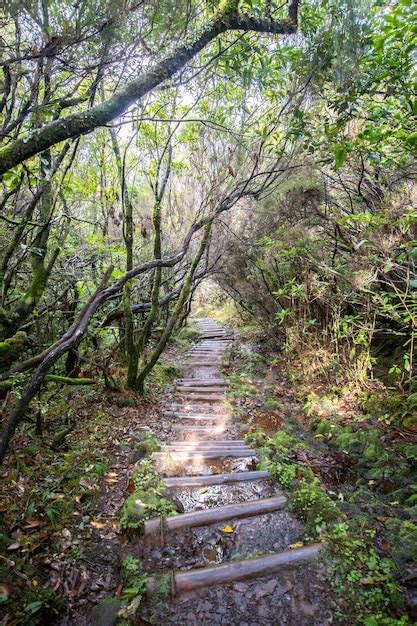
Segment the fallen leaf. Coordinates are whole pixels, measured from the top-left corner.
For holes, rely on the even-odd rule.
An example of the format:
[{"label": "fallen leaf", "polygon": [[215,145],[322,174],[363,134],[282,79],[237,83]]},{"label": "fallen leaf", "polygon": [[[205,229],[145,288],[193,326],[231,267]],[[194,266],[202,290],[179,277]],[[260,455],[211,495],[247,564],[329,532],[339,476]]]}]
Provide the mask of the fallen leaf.
[{"label": "fallen leaf", "polygon": [[200,494],[201,492],[202,494],[207,492],[208,490],[208,488],[206,487],[201,487],[199,490]]},{"label": "fallen leaf", "polygon": [[63,493],[57,493],[59,492],[50,494],[49,499],[54,500],[60,500],[65,498],[65,494]]},{"label": "fallen leaf", "polygon": [[12,591],[11,586],[7,584],[0,584],[0,595],[3,596],[7,597],[11,595]]},{"label": "fallen leaf", "polygon": [[39,518],[31,517],[26,520],[26,523],[24,527],[25,529],[29,529],[34,528],[45,525],[45,521]]},{"label": "fallen leaf", "polygon": [[222,531],[228,534],[232,533],[234,532],[234,528],[228,525],[227,525],[223,527]]},{"label": "fallen leaf", "polygon": [[96,528],[101,529],[105,528],[108,525],[104,522],[102,522],[95,520],[91,520],[90,525]]},{"label": "fallen leaf", "polygon": [[21,546],[20,541],[19,543],[18,541],[13,543],[8,546],[7,550],[15,550],[20,548]]},{"label": "fallen leaf", "polygon": [[303,542],[299,542],[289,545],[289,549],[298,549],[303,547],[304,546]]}]

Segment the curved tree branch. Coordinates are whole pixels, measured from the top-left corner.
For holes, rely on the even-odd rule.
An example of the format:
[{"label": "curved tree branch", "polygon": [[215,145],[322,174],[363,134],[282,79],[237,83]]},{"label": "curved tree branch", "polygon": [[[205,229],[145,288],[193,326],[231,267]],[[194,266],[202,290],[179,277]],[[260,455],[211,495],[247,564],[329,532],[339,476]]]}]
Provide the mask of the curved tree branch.
[{"label": "curved tree branch", "polygon": [[54,121],[8,144],[0,150],[0,175],[29,158],[64,140],[86,134],[118,117],[131,105],[174,75],[221,33],[232,30],[251,31],[275,34],[291,34],[297,30],[297,17],[299,0],[293,0],[289,9],[289,17],[279,21],[267,18],[257,18],[231,11],[228,2],[221,3],[222,7],[217,10],[213,19],[204,25],[195,37],[158,62],[136,79],[126,85],[107,100],[85,111],[72,114]]}]

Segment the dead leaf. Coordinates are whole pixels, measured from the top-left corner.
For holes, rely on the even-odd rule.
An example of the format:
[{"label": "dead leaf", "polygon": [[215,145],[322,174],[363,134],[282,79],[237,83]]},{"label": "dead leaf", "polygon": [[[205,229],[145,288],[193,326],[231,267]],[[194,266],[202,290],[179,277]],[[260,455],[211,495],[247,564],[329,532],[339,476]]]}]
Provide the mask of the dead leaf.
[{"label": "dead leaf", "polygon": [[57,492],[49,495],[49,499],[54,500],[60,500],[65,498],[65,494],[63,493]]},{"label": "dead leaf", "polygon": [[31,517],[26,520],[26,523],[24,527],[26,529],[30,529],[45,525],[46,522],[39,518]]},{"label": "dead leaf", "polygon": [[106,528],[107,524],[108,523],[98,521],[96,520],[91,520],[90,525],[98,529],[101,529]]},{"label": "dead leaf", "polygon": [[8,546],[7,550],[11,550],[10,551],[19,549],[21,546],[20,542],[16,541]]},{"label": "dead leaf", "polygon": [[298,549],[303,547],[304,546],[303,542],[296,542],[296,543],[289,545],[289,549]]},{"label": "dead leaf", "polygon": [[222,531],[228,534],[230,534],[234,532],[234,528],[232,526],[228,525],[227,525],[222,528]]},{"label": "dead leaf", "polygon": [[12,591],[12,589],[10,585],[6,584],[0,584],[0,595],[3,596],[7,597],[11,595]]}]

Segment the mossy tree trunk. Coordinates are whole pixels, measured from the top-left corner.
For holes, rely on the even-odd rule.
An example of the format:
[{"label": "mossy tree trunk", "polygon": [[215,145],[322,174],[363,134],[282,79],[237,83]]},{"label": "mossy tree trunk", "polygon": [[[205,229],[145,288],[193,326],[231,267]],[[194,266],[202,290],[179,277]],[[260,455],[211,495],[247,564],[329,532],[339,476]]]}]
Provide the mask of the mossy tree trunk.
[{"label": "mossy tree trunk", "polygon": [[[159,158],[155,183],[155,199],[152,219],[154,232],[154,242],[153,251],[154,259],[162,259],[162,204],[171,171],[172,153],[171,135],[170,135],[160,158]],[[160,308],[159,301],[160,291],[162,279],[162,267],[157,267],[154,273],[151,294],[151,308],[142,330],[141,336],[138,342],[138,354],[142,354],[145,347],[148,341],[154,324],[158,317]],[[168,156],[164,173],[161,175],[165,154]]]},{"label": "mossy tree trunk", "polygon": [[193,279],[201,259],[208,245],[210,237],[212,221],[204,227],[202,238],[199,246],[184,280],[183,286],[172,313],[162,334],[149,360],[139,373],[137,380],[137,388],[140,393],[144,393],[144,383],[146,378],[157,362],[170,338],[192,289]]},{"label": "mossy tree trunk", "polygon": [[[133,217],[133,206],[127,185],[125,173],[125,163],[122,157],[116,133],[113,127],[110,130],[111,139],[117,167],[121,193],[122,210],[124,218],[123,227],[123,235],[126,252],[126,271],[129,272],[133,267],[134,224]],[[134,389],[136,380],[138,365],[138,351],[134,336],[135,329],[134,324],[134,317],[132,311],[132,300],[131,296],[132,288],[132,281],[127,281],[124,286],[122,303],[124,315],[124,345],[127,363],[127,387]]]}]

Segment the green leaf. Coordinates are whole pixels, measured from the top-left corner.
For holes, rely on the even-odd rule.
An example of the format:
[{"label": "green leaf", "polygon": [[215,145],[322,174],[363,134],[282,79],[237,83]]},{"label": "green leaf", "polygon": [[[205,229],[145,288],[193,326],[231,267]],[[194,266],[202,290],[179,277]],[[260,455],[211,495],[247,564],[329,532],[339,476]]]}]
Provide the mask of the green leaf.
[{"label": "green leaf", "polygon": [[343,147],[338,148],[335,153],[335,169],[340,169],[338,168],[342,167],[345,162],[346,158],[346,149],[343,145]]}]

